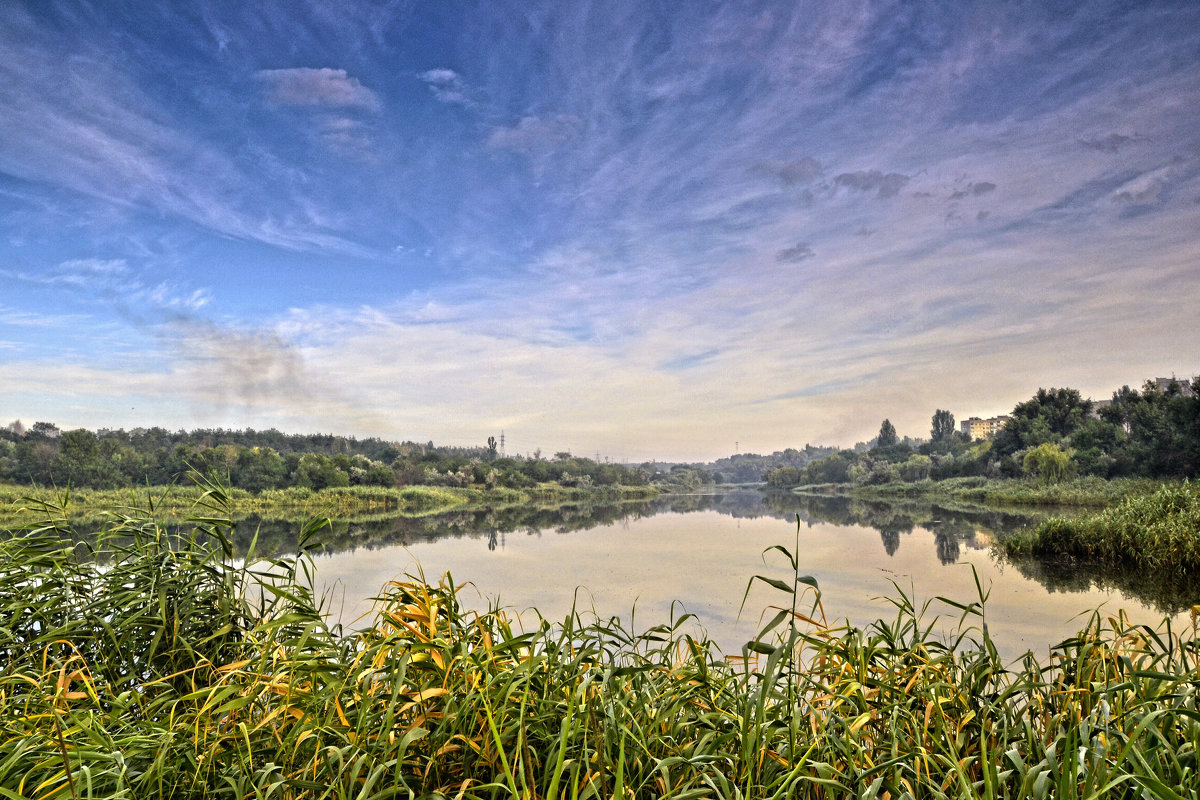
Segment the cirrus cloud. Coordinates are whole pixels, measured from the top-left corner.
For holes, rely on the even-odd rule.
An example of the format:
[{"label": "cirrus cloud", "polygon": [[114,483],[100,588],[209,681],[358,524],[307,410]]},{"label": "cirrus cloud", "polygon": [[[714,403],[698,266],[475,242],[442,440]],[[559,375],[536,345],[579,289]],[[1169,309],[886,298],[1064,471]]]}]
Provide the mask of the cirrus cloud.
[{"label": "cirrus cloud", "polygon": [[267,85],[271,101],[278,105],[312,106],[336,108],[360,108],[376,110],[381,106],[376,94],[349,75],[345,70],[328,68],[289,68],[291,69],[261,70],[256,76]]},{"label": "cirrus cloud", "polygon": [[429,86],[430,90],[439,101],[449,104],[471,105],[468,90],[460,75],[453,70],[445,68],[437,68],[420,73],[418,77]]},{"label": "cirrus cloud", "polygon": [[839,174],[834,180],[837,185],[863,192],[875,191],[879,199],[886,199],[896,196],[899,192],[909,181],[911,177],[897,173],[883,173],[878,170],[872,170]]},{"label": "cirrus cloud", "polygon": [[815,253],[810,245],[805,242],[799,242],[795,246],[782,249],[776,253],[776,261],[780,263],[798,263],[802,261],[815,256]]},{"label": "cirrus cloud", "polygon": [[499,127],[492,130],[487,140],[487,148],[494,150],[508,150],[529,155],[547,150],[577,135],[582,127],[582,121],[576,116],[559,114],[548,117],[525,116],[513,127]]}]

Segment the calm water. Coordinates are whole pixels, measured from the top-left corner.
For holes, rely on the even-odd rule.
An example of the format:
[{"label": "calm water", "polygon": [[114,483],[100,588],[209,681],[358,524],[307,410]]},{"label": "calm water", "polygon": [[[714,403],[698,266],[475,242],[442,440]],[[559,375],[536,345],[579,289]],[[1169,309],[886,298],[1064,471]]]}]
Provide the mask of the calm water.
[{"label": "calm water", "polygon": [[[990,632],[1003,652],[1014,659],[1028,649],[1038,653],[1080,629],[1081,614],[1099,607],[1107,616],[1125,608],[1136,621],[1156,624],[1200,601],[1200,590],[1191,584],[1163,585],[1143,575],[1104,573],[1078,565],[1030,561],[1015,564],[995,555],[990,546],[996,534],[1030,522],[1032,518],[996,511],[972,512],[923,504],[897,505],[832,498],[768,498],[755,491],[717,496],[668,499],[624,506],[452,514],[420,520],[384,519],[337,523],[328,537],[332,550],[316,558],[318,581],[335,615],[350,626],[371,608],[370,600],[386,582],[420,570],[433,582],[448,570],[459,584],[473,584],[462,592],[465,602],[483,609],[491,598],[530,621],[534,606],[552,620],[566,614],[573,603],[604,616],[633,617],[638,630],[689,611],[726,653],[736,653],[757,628],[764,608],[783,596],[766,589],[753,589],[739,618],[739,609],[750,575],[761,574],[787,579],[788,569],[778,554],[763,560],[763,550],[775,545],[797,547],[796,514],[801,518],[798,549],[801,571],[818,579],[827,618],[860,625],[894,613],[882,596],[896,596],[893,581],[922,602],[940,594],[965,603],[976,599],[975,572],[988,592],[987,617]],[[958,612],[935,603],[931,608],[956,619]],[[264,523],[263,537],[286,536]],[[1184,613],[1175,624],[1191,625]]]}]

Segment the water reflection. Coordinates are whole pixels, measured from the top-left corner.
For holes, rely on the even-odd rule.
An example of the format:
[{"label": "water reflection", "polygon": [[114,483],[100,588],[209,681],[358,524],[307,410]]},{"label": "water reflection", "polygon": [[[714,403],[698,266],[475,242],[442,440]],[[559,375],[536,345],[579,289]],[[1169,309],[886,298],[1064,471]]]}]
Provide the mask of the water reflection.
[{"label": "water reflection", "polygon": [[[911,535],[932,535],[937,561],[946,566],[960,562],[966,550],[989,550],[997,538],[1041,521],[1053,511],[1048,509],[1028,510],[1000,509],[961,503],[867,500],[837,495],[802,495],[746,490],[707,495],[672,496],[627,503],[593,503],[553,507],[517,506],[459,511],[416,518],[384,515],[337,520],[321,536],[327,552],[414,545],[448,539],[483,538],[489,551],[504,550],[508,535],[570,534],[616,523],[625,524],[662,513],[684,514],[713,512],[737,519],[775,518],[784,521],[800,520],[806,528],[825,525],[876,529],[884,552],[894,558]],[[1100,567],[1076,562],[1030,557],[1010,561],[992,548],[992,557],[1011,564],[1020,574],[1041,584],[1048,592],[1116,591],[1164,614],[1175,614],[1200,602],[1200,590],[1194,577]],[[250,518],[238,522],[235,541],[243,549],[257,533],[259,552],[285,552],[294,547],[298,521]]]},{"label": "water reflection", "polygon": [[943,564],[958,563],[963,545],[975,549],[989,546],[997,537],[1039,521],[1050,512],[1044,510],[1024,512],[965,505],[911,501],[884,501],[866,500],[839,495],[801,495],[782,493],[743,492],[704,498],[688,498],[670,503],[670,510],[677,512],[688,510],[712,510],[738,517],[772,516],[788,520],[798,519],[810,528],[826,524],[873,528],[879,532],[882,545],[888,556],[895,556],[901,546],[902,536],[910,535],[919,529],[932,534],[935,538],[937,558]]},{"label": "water reflection", "polygon": [[[335,521],[319,535],[327,554],[415,547],[453,540],[481,540],[481,547],[496,558],[505,552],[511,536],[534,537],[572,534],[615,524],[624,529],[655,515],[718,515],[736,520],[776,519],[790,527],[799,518],[803,529],[824,542],[831,529],[843,529],[863,558],[861,534],[873,529],[892,569],[910,574],[915,567],[912,556],[942,565],[989,560],[999,569],[1010,568],[1052,593],[1116,592],[1162,614],[1177,614],[1200,602],[1200,583],[1192,576],[1108,568],[1076,562],[1032,557],[1010,560],[991,545],[1000,537],[1040,521],[1050,510],[1023,511],[957,503],[867,500],[834,495],[767,494],[752,489],[708,495],[671,496],[629,503],[591,503],[551,507],[530,505],[472,509],[419,517],[364,515]],[[237,522],[234,545],[243,553],[257,536],[257,551],[263,555],[294,551],[301,520],[248,517]],[[906,547],[918,551],[905,558]]]},{"label": "water reflection", "polygon": [[[331,520],[330,527],[322,531],[319,538],[327,552],[412,545],[446,539],[478,538],[486,540],[488,550],[504,549],[506,535],[514,533],[539,534],[546,532],[565,534],[654,515],[663,509],[651,501],[605,503],[542,507],[532,505],[474,509],[417,517],[390,515],[373,515]],[[283,553],[295,548],[299,521],[251,516],[236,522],[235,545],[244,550],[256,534],[259,553]]]},{"label": "water reflection", "polygon": [[1002,652],[1015,658],[1029,648],[1039,652],[1079,630],[1078,614],[1098,608],[1129,610],[1137,621],[1155,625],[1163,615],[1199,600],[1191,586],[1129,582],[1128,577],[1036,562],[1008,563],[991,545],[1000,537],[1043,516],[949,503],[886,503],[828,496],[767,495],[746,491],[705,496],[663,497],[646,503],[550,509],[492,509],[416,520],[358,521],[337,527],[337,537],[351,545],[318,560],[317,573],[332,591],[339,619],[352,622],[370,609],[354,598],[371,598],[384,582],[419,570],[433,580],[447,571],[474,586],[482,604],[491,598],[518,611],[536,608],[549,619],[559,619],[577,602],[601,615],[626,614],[636,607],[639,619],[659,622],[682,609],[692,612],[725,652],[736,653],[761,621],[759,613],[778,598],[751,594],[743,607],[748,577],[759,573],[787,579],[762,553],[778,545],[797,549],[802,571],[816,577],[831,618],[863,625],[891,612],[877,600],[902,590],[923,601],[939,595],[966,602],[977,597],[976,579],[988,592],[988,627]]},{"label": "water reflection", "polygon": [[1200,583],[1195,575],[1180,575],[1162,571],[1153,571],[1116,567],[1099,567],[1072,559],[1046,559],[1029,556],[1005,559],[1022,575],[1039,583],[1052,593],[1080,593],[1095,590],[1114,592],[1135,600],[1163,615],[1174,615],[1190,610],[1200,602]]}]

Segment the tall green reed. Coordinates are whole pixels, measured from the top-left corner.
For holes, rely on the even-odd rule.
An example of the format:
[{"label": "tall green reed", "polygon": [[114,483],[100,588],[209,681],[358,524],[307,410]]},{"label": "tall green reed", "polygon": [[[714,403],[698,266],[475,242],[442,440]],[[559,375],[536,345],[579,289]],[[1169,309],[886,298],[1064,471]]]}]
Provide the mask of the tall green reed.
[{"label": "tall green reed", "polygon": [[898,585],[890,599],[894,615],[861,628],[827,622],[816,581],[803,575],[797,548],[775,547],[791,574],[753,577],[779,594],[760,633],[737,657],[724,657],[679,614],[645,631],[574,609],[557,622],[536,617],[523,629],[495,606],[478,612],[463,606],[451,576],[432,582],[419,575],[383,587],[367,625],[351,632],[329,625],[312,591],[311,548],[322,522],[307,525],[300,554],[283,559],[233,558],[229,498],[218,483],[203,478],[191,534],[172,539],[155,520],[158,495],[114,514],[106,536],[94,547],[68,544],[51,508],[45,523],[0,543],[0,626],[0,795],[7,797],[383,798],[388,797],[686,798],[861,797],[1175,797],[1197,792],[1196,630],[1151,629],[1097,616],[1042,662],[1003,665],[987,633],[985,588],[969,603],[938,597],[920,604]]}]

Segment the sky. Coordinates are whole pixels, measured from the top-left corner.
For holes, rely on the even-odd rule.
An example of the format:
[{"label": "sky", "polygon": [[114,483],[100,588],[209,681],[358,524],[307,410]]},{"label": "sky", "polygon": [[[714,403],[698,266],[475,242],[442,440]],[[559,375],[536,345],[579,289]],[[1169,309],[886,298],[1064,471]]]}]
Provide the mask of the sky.
[{"label": "sky", "polygon": [[926,437],[936,408],[963,418],[1004,413],[1042,387],[1069,386],[1097,399],[1151,377],[1200,371],[1200,2],[694,2],[538,0],[466,2],[215,2],[0,0],[0,422],[49,420],[63,427],[269,428],[477,446],[504,431],[507,453],[567,451],[619,460],[700,460],[814,444],[847,445],[872,438],[886,416],[904,436]]}]

